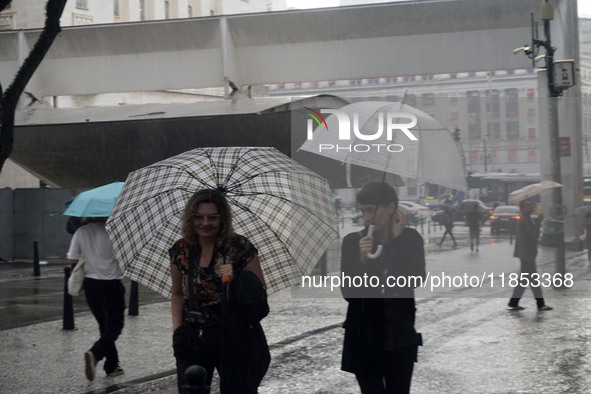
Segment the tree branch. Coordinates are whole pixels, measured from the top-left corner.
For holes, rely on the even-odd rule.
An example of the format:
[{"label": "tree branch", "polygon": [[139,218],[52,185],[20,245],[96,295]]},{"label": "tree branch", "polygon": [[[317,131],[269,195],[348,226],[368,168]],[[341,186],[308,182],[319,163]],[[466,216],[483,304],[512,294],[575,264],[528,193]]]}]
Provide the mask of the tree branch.
[{"label": "tree branch", "polygon": [[[61,30],[59,21],[63,12],[67,0],[48,0],[46,7],[46,13],[45,26],[33,48],[19,69],[13,81],[3,95],[0,88],[0,171],[12,152],[14,139],[14,126],[15,112],[18,101],[26,86],[48,51],[54,40]],[[0,0],[0,7],[6,7],[10,2],[10,0]]]}]

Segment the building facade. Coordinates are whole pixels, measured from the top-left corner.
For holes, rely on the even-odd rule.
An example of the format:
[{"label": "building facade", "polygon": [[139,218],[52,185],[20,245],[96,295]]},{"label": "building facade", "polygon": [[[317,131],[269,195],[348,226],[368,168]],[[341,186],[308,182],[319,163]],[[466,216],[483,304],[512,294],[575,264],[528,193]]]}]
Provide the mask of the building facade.
[{"label": "building facade", "polygon": [[[235,0],[231,1],[217,0],[71,0],[67,2],[60,22],[62,26],[73,26],[94,24],[130,22],[200,17],[246,13],[286,10],[285,0]],[[44,2],[37,0],[20,0],[12,2],[10,6],[0,13],[0,30],[31,29],[42,27],[45,19],[45,11]]]}]

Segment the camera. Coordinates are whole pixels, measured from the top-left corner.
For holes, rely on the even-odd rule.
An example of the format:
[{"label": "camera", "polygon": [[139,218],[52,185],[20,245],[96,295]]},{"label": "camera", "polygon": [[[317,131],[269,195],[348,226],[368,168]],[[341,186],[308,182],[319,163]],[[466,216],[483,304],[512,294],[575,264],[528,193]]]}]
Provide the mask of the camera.
[{"label": "camera", "polygon": [[202,312],[191,310],[192,311],[188,311],[186,319],[187,322],[192,324],[196,324],[203,325],[206,321],[206,316]]}]

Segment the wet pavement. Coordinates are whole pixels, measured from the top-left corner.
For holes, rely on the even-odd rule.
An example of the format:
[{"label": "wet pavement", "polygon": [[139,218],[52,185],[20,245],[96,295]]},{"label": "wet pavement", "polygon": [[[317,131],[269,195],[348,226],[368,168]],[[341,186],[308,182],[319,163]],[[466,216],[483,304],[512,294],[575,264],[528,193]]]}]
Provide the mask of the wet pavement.
[{"label": "wet pavement", "polygon": [[[518,260],[512,257],[513,247],[508,234],[491,236],[484,228],[479,253],[470,251],[466,227],[457,224],[454,231],[459,241],[456,249],[449,240],[442,248],[437,245],[443,230],[423,229],[428,271],[432,277],[461,277],[487,279],[482,286],[462,287],[459,282],[447,288],[428,286],[417,291],[417,328],[424,338],[413,378],[412,393],[583,393],[591,391],[591,304],[587,301],[591,290],[591,273],[585,252],[567,252],[567,272],[573,275],[572,286],[562,289],[544,288],[545,301],[556,309],[546,312],[537,312],[531,291],[527,290],[521,303],[527,309],[517,312],[507,311],[505,307],[512,290],[506,285],[502,287],[498,275],[508,275],[518,269]],[[63,292],[63,265],[50,263],[41,267],[42,278],[32,278],[32,264],[10,267],[0,263],[0,322],[11,328],[0,331],[3,372],[0,378],[0,393],[176,393],[169,304],[140,286],[140,316],[126,316],[125,328],[117,343],[125,375],[109,379],[98,369],[95,382],[87,382],[84,376],[82,355],[97,337],[98,327],[85,307],[83,297],[75,297],[75,331],[62,330],[61,311]],[[287,289],[269,296],[271,312],[262,322],[271,348],[272,364],[258,392],[267,393],[359,393],[354,377],[339,370],[346,304],[338,290],[323,289]],[[538,268],[540,273],[554,274],[554,249],[539,247]],[[339,239],[328,253],[328,271],[338,275]],[[346,222],[341,234],[361,229]],[[494,280],[491,288],[490,273]]]}]

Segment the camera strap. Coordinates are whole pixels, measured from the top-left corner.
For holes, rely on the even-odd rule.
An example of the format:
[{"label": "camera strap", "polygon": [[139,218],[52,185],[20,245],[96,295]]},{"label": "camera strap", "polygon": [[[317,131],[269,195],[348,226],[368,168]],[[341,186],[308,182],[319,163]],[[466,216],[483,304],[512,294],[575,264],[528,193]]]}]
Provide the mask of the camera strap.
[{"label": "camera strap", "polygon": [[188,251],[188,267],[187,282],[187,286],[189,294],[188,305],[188,311],[194,310],[195,301],[194,282],[194,275],[196,263],[196,253],[195,249],[196,245],[190,245]]}]

